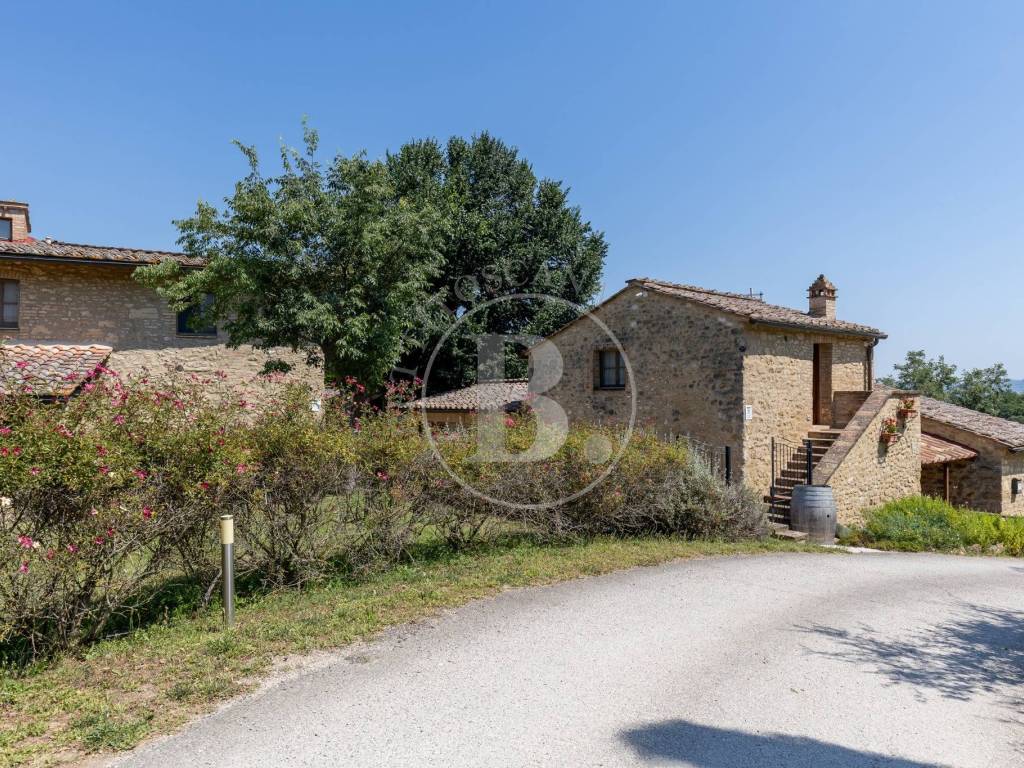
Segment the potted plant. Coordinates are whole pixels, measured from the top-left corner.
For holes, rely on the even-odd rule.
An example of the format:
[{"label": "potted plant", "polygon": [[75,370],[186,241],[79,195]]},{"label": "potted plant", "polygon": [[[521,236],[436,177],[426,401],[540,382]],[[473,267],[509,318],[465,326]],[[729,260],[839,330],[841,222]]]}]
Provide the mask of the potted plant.
[{"label": "potted plant", "polygon": [[894,443],[899,437],[899,423],[897,419],[892,416],[883,420],[881,429],[880,440],[887,445]]},{"label": "potted plant", "polygon": [[904,419],[913,417],[917,412],[914,398],[910,397],[907,397],[900,400],[898,411],[899,416]]}]

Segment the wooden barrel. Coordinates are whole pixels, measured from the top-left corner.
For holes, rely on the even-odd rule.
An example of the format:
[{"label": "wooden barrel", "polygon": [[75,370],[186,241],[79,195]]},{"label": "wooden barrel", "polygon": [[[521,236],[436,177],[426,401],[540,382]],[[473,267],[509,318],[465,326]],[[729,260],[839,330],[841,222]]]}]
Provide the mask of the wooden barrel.
[{"label": "wooden barrel", "polygon": [[832,544],[835,538],[837,511],[832,488],[826,485],[796,485],[793,490],[790,515],[790,526],[793,530],[807,533],[809,542]]}]

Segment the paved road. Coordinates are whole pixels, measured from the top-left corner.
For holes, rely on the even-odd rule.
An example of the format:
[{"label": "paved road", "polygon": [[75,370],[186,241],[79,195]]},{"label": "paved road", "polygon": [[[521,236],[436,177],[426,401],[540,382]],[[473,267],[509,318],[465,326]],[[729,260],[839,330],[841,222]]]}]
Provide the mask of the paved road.
[{"label": "paved road", "polygon": [[542,588],[510,592],[468,606],[431,622],[396,630],[376,642],[343,651],[331,662],[222,709],[172,738],[149,745],[114,764],[128,766],[273,766],[444,766],[627,766],[917,768],[924,766],[1021,766],[1024,758],[1024,561],[923,555],[779,555],[686,561]]}]

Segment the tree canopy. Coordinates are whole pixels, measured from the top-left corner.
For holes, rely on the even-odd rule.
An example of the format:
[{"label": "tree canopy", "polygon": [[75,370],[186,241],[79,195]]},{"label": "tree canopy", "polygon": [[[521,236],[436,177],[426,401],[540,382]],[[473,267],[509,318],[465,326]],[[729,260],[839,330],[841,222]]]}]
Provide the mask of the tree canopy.
[{"label": "tree canopy", "polygon": [[928,358],[923,350],[909,351],[903,363],[894,366],[894,375],[880,379],[883,384],[904,389],[920,391],[924,395],[993,415],[1024,422],[1024,393],[1016,392],[1004,365],[1000,363],[984,368],[969,369],[958,374],[957,366],[946,362],[943,356],[933,359]]},{"label": "tree canopy", "polygon": [[[476,378],[476,334],[525,334],[545,336],[576,317],[581,306],[591,303],[599,288],[607,246],[602,233],[594,231],[576,206],[569,205],[567,189],[558,181],[537,178],[530,165],[516,150],[485,132],[469,140],[453,136],[443,148],[435,139],[409,142],[385,160],[398,193],[442,211],[447,223],[443,235],[441,268],[431,279],[431,304],[423,309],[417,342],[404,356],[399,367],[421,373],[440,338],[457,317],[461,322],[438,353],[429,381],[432,391],[463,386]],[[505,375],[524,375],[526,362],[510,348],[506,358]],[[553,297],[564,301],[533,299],[487,302],[513,293]]]},{"label": "tree canopy", "polygon": [[193,217],[176,222],[184,251],[207,260],[204,269],[187,271],[172,261],[138,271],[138,279],[157,288],[176,308],[202,307],[195,322],[220,321],[233,347],[248,344],[263,348],[286,347],[305,353],[308,363],[323,365],[329,377],[352,375],[372,386],[380,385],[409,342],[409,332],[416,320],[415,308],[425,302],[430,282],[440,269],[443,217],[425,198],[411,199],[398,194],[386,165],[361,155],[336,157],[327,169],[316,159],[317,133],[307,128],[304,138],[305,152],[282,149],[282,174],[268,178],[261,174],[255,149],[238,144],[250,163],[250,173],[237,183],[222,212],[202,202]]},{"label": "tree canopy", "polygon": [[[264,177],[254,148],[238,144],[251,166],[221,210],[201,201],[192,217],[177,221],[183,250],[206,261],[206,268],[190,271],[171,261],[136,271],[140,280],[161,292],[177,310],[197,307],[196,323],[220,322],[232,346],[287,347],[305,354],[308,362],[325,366],[328,377],[356,376],[374,390],[394,369],[421,376],[438,340],[461,317],[458,329],[437,356],[430,378],[433,391],[460,386],[475,380],[476,333],[546,335],[575,317],[596,296],[607,248],[603,234],[593,230],[560,182],[538,178],[516,149],[485,133],[468,140],[454,136],[444,146],[432,139],[410,142],[378,162],[362,155],[338,156],[325,169],[317,159],[318,134],[307,128],[303,152],[282,148],[282,173]],[[491,299],[511,294],[540,294],[568,301],[502,301],[480,308]],[[509,349],[505,375],[523,375],[526,361]]]}]

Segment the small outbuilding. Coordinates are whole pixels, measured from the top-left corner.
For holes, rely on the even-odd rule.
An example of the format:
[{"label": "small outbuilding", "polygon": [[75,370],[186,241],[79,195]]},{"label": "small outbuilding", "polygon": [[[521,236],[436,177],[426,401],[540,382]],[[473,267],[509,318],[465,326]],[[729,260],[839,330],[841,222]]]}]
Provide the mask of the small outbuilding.
[{"label": "small outbuilding", "polygon": [[1024,424],[993,416],[924,396],[921,400],[922,434],[921,465],[921,486],[924,494],[944,499],[952,504],[1009,516],[1024,515]]},{"label": "small outbuilding", "polygon": [[499,410],[514,412],[519,410],[528,397],[528,379],[502,379],[481,382],[467,387],[430,396],[411,402],[408,407],[414,410],[425,412],[429,423],[436,426],[467,426],[472,425],[478,412]]}]

